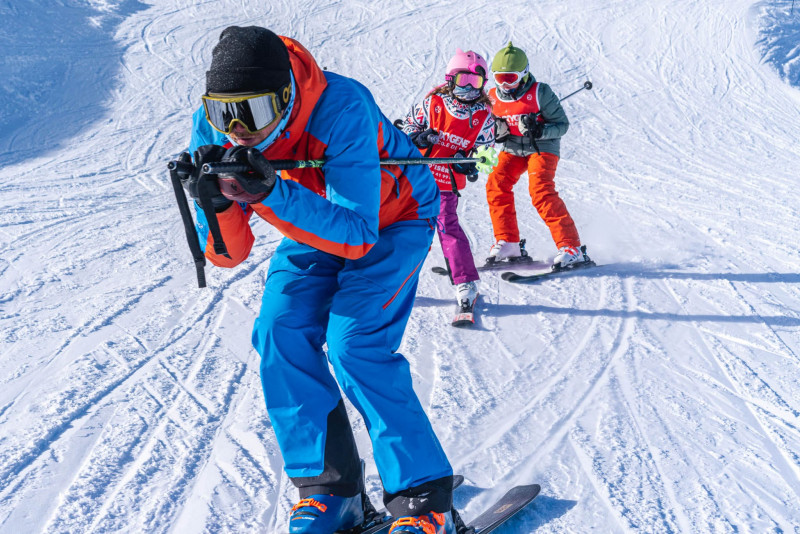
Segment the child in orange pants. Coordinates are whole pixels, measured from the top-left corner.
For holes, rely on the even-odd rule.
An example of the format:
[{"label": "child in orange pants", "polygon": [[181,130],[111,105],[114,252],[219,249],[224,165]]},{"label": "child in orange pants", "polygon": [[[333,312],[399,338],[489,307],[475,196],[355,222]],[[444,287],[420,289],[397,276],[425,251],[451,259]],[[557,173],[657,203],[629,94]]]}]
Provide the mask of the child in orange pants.
[{"label": "child in orange pants", "polygon": [[489,262],[519,259],[523,254],[520,244],[513,190],[523,172],[527,170],[529,178],[529,190],[533,204],[548,227],[558,250],[553,262],[554,269],[573,267],[579,263],[589,261],[573,220],[555,188],[554,179],[560,153],[560,137],[566,133],[569,122],[558,98],[547,84],[537,82],[528,69],[528,60],[524,52],[510,43],[493,58],[492,69],[496,88],[492,88],[489,93],[496,121],[496,142],[504,144],[497,165],[489,176],[486,187],[488,201],[496,242],[490,251]]},{"label": "child in orange pants", "polygon": [[534,154],[527,156],[516,156],[501,150],[498,159],[498,164],[491,174],[487,183],[487,197],[496,240],[503,240],[507,242],[519,242],[520,240],[515,208],[513,188],[526,170],[529,176],[529,192],[534,206],[548,227],[557,247],[580,247],[580,239],[574,223],[565,205],[555,188],[554,178],[559,157],[551,153]]}]

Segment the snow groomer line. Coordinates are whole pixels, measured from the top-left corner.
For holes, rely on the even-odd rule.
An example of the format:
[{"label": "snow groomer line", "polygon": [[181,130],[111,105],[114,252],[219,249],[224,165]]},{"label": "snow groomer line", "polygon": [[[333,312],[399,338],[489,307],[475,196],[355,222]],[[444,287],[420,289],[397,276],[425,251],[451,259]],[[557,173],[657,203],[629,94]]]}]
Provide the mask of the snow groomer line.
[{"label": "snow groomer line", "polygon": [[[171,161],[167,165],[179,210],[182,218],[187,240],[195,265],[199,288],[206,288],[205,271],[206,259],[195,230],[195,224],[181,180],[181,176],[185,177],[199,171],[197,198],[200,206],[206,213],[209,231],[213,239],[214,252],[229,258],[227,248],[222,237],[219,224],[211,200],[214,188],[210,186],[213,180],[220,180],[239,183],[235,174],[252,173],[253,169],[248,163],[220,162],[203,164],[199,170],[188,158]],[[458,157],[444,158],[386,158],[380,160],[381,165],[426,165],[468,163],[475,163],[479,171],[489,173],[497,163],[497,156],[489,157],[483,155],[473,158]],[[307,168],[322,168],[326,160],[270,160],[270,165],[277,171]],[[561,99],[563,101],[584,90],[591,90],[593,86],[590,81],[585,81],[582,87]]]}]

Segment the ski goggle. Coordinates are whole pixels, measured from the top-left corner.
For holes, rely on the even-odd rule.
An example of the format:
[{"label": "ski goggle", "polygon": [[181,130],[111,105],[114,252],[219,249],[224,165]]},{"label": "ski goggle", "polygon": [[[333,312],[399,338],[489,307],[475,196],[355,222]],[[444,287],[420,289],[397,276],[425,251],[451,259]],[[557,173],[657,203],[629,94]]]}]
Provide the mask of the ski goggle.
[{"label": "ski goggle", "polygon": [[523,71],[519,72],[495,72],[493,75],[495,81],[497,85],[511,86],[519,84],[520,82],[528,72],[527,67]]},{"label": "ski goggle", "polygon": [[212,127],[223,134],[232,134],[235,122],[241,124],[248,132],[252,134],[264,129],[278,120],[290,99],[291,95],[291,85],[287,85],[278,91],[258,94],[210,95],[202,95],[203,103],[207,120]]},{"label": "ski goggle", "polygon": [[449,78],[455,86],[462,87],[466,87],[469,85],[476,89],[480,89],[486,84],[486,77],[480,74],[468,72],[457,72]]}]

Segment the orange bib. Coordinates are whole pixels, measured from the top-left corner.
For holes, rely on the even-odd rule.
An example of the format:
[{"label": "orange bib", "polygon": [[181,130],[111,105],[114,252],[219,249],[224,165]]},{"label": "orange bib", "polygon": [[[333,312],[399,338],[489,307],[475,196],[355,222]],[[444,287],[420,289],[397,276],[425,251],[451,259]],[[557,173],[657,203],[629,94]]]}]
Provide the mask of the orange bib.
[{"label": "orange bib", "polygon": [[[538,82],[535,82],[528,91],[517,100],[511,101],[505,101],[498,98],[496,92],[496,88],[491,88],[488,94],[493,107],[493,114],[498,118],[505,120],[508,125],[510,134],[517,136],[523,136],[519,129],[519,116],[533,113],[537,113],[540,111],[538,98]],[[544,122],[543,118],[539,115],[538,122]]]},{"label": "orange bib", "polygon": [[[428,155],[430,157],[451,157],[460,151],[466,154],[471,150],[490,112],[487,108],[474,112],[470,115],[467,106],[464,104],[464,117],[455,117],[445,104],[442,95],[436,94],[431,96],[429,112],[429,127],[439,132],[439,140]],[[451,171],[450,165],[442,164],[429,166],[441,190],[452,191],[450,173],[453,172],[458,190],[463,189],[466,184],[465,175]],[[428,150],[422,150],[424,155]],[[461,105],[456,101],[456,105]]]}]

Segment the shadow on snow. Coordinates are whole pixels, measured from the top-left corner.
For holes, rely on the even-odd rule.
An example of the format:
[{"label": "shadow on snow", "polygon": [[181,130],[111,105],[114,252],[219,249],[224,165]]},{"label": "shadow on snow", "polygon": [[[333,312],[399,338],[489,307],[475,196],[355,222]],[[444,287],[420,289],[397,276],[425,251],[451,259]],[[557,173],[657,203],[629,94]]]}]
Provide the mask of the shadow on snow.
[{"label": "shadow on snow", "polygon": [[[605,309],[579,309],[572,307],[561,307],[527,304],[497,304],[480,301],[479,306],[479,314],[484,313],[495,317],[547,313],[594,317],[598,316],[607,317],[689,322],[752,323],[774,326],[795,327],[800,326],[800,318],[787,315],[768,316],[762,315],[737,315],[683,314]],[[611,277],[620,278],[678,280],[742,282],[751,283],[774,283],[795,284],[800,283],[800,273],[701,273],[670,270],[671,266],[662,266],[656,269],[646,269],[642,265],[633,263],[602,264],[595,268],[564,273],[556,277],[535,282],[531,287],[576,277],[590,278]],[[423,307],[455,305],[450,299],[440,299],[418,296],[415,305]],[[512,284],[522,288],[525,284]]]},{"label": "shadow on snow", "polygon": [[798,35],[800,35],[800,3],[794,7],[794,2],[787,0],[768,0],[755,5],[759,36],[756,46],[760,49],[762,61],[770,65],[777,70],[782,79],[794,87],[800,87],[800,46],[798,46]]},{"label": "shadow on snow", "polygon": [[57,2],[30,0],[10,2],[0,2],[0,19],[7,30],[0,32],[0,48],[3,52],[0,58],[0,166],[15,163],[56,147],[104,116],[120,71],[123,49],[113,38],[125,17],[148,7],[137,0],[108,0],[102,3]]}]

